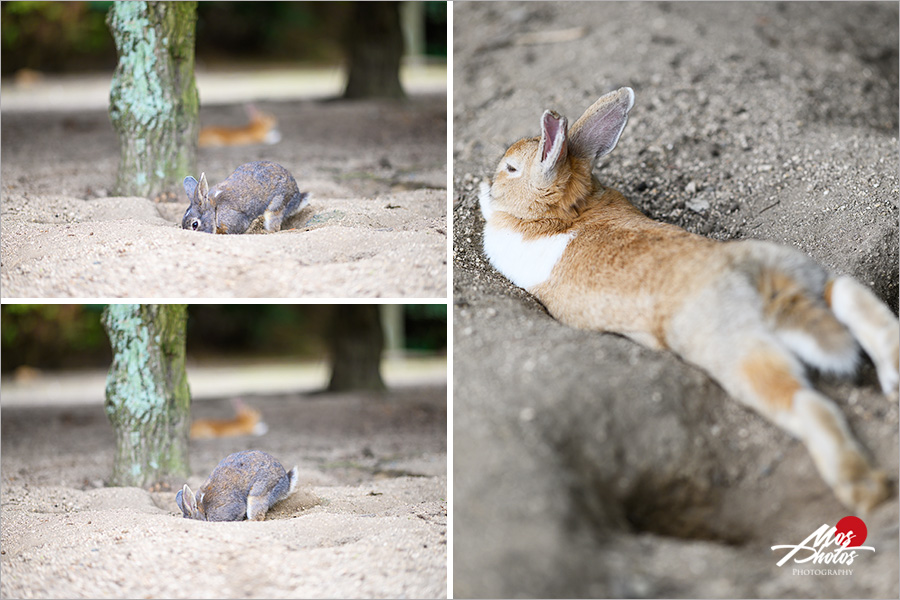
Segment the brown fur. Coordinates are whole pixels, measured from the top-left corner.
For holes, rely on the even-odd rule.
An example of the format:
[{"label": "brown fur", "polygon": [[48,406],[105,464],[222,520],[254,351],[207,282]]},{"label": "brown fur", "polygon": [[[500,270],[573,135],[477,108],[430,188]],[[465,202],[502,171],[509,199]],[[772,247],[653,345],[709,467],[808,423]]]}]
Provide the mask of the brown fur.
[{"label": "brown fur", "polygon": [[[668,347],[666,332],[670,313],[678,308],[708,277],[708,271],[695,269],[698,264],[707,263],[709,267],[720,266],[721,260],[706,249],[716,243],[675,227],[653,221],[638,211],[617,191],[605,187],[598,196],[590,196],[582,203],[586,205],[577,218],[558,226],[561,231],[575,231],[576,235],[547,281],[532,290],[556,318],[577,327],[630,333],[643,331],[652,333],[656,347]],[[602,310],[602,326],[597,325],[597,313]]]},{"label": "brown fur", "polygon": [[[507,224],[514,228],[519,227],[527,239],[565,231],[587,206],[592,204],[590,197],[593,187],[590,162],[570,156],[568,165],[562,171],[560,178],[554,181],[546,188],[532,187],[532,192],[538,201],[531,197],[514,199],[505,211],[510,219]],[[519,141],[512,146],[510,151],[526,153],[535,151],[540,142],[540,138],[532,138]],[[524,180],[530,181],[536,177],[533,164],[520,165],[524,171],[520,177]],[[497,181],[510,177],[507,172],[502,171],[497,173]]]},{"label": "brown fur", "polygon": [[757,288],[764,301],[763,312],[772,322],[776,328],[804,331],[815,338],[820,346],[827,352],[839,352],[849,344],[853,344],[852,337],[845,327],[836,319],[826,303],[826,293],[830,293],[831,281],[827,283],[821,297],[814,296],[797,281],[783,272],[771,269],[764,269],[757,280]]},{"label": "brown fur", "polygon": [[239,406],[235,417],[231,419],[199,419],[192,422],[189,436],[193,439],[204,439],[245,435],[252,435],[261,418],[261,413],[257,410],[247,406]]},{"label": "brown fur", "polygon": [[850,506],[866,511],[887,496],[886,477],[867,462],[836,406],[806,383],[798,357],[819,367],[845,373],[855,367],[856,338],[875,361],[884,390],[897,387],[898,322],[895,316],[870,291],[846,277],[832,284],[824,270],[796,250],[757,241],[717,242],[647,218],[618,192],[599,183],[590,173],[594,159],[613,149],[624,126],[634,93],[626,87],[601,98],[566,132],[566,119],[548,110],[541,119],[542,136],[513,143],[498,166],[492,186],[482,193],[482,210],[489,223],[485,230],[485,249],[492,263],[538,298],[555,318],[575,327],[623,334],[652,348],[669,348],[706,371],[732,395],[782,426],[807,444],[815,463],[840,500]]},{"label": "brown fur", "polygon": [[249,114],[250,121],[247,125],[235,127],[211,126],[202,128],[199,134],[198,141],[200,147],[208,147],[231,146],[261,144],[265,142],[267,136],[276,126],[277,122],[274,116],[254,111]]},{"label": "brown fur", "polygon": [[823,298],[829,307],[832,305],[832,293],[834,281],[830,279],[826,284],[826,285],[823,291]]},{"label": "brown fur", "polygon": [[791,368],[780,355],[764,350],[750,354],[741,365],[742,372],[756,392],[758,396],[764,400],[767,409],[777,411],[781,410],[788,411],[792,409],[794,394],[804,386],[792,372]]}]

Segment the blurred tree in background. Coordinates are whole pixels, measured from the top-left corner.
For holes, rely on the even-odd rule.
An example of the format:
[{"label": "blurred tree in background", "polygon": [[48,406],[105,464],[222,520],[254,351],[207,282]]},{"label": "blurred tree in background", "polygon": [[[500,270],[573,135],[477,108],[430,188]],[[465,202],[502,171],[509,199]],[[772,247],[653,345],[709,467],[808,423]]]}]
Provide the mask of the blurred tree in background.
[{"label": "blurred tree in background", "polygon": [[[232,66],[236,63],[283,63],[315,65],[335,65],[346,59],[342,36],[354,7],[352,2],[199,2],[196,34],[196,56],[199,65],[209,67]],[[0,3],[0,41],[3,55],[2,75],[10,75],[25,69],[48,72],[110,71],[116,66],[116,53],[113,39],[105,25],[106,13],[113,2],[31,2],[9,1]],[[417,24],[411,18],[403,22],[407,30],[414,25],[420,26],[424,43],[419,47],[407,48],[407,52],[423,52],[426,56],[445,58],[447,54],[446,22],[446,1],[422,2],[422,22]]]},{"label": "blurred tree in background", "polygon": [[352,15],[347,19],[343,38],[348,64],[347,81],[343,97],[350,99],[375,97],[397,99],[405,97],[399,75],[404,46],[400,15],[400,3],[393,1],[357,2],[352,4]]},{"label": "blurred tree in background", "polygon": [[327,336],[332,370],[327,390],[333,392],[360,390],[373,392],[384,391],[386,387],[380,373],[381,357],[385,342],[384,334],[377,305],[368,304],[332,305]]},{"label": "blurred tree in background", "polygon": [[[323,360],[326,356],[330,305],[236,304],[198,304],[188,306],[187,349],[189,362],[232,360]],[[41,369],[107,368],[111,359],[110,347],[101,322],[104,305],[4,304],[0,309],[0,368],[5,374],[24,366]],[[447,346],[447,308],[445,304],[402,304],[403,347],[407,352],[444,354]]]}]

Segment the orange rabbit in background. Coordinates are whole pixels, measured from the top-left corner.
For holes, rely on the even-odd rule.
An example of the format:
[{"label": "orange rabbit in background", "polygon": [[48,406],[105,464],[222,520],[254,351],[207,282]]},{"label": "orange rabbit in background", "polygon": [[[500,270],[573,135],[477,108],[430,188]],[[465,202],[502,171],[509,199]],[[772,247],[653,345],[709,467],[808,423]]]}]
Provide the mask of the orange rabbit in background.
[{"label": "orange rabbit in background", "polygon": [[250,122],[246,125],[236,127],[210,126],[201,129],[198,141],[200,147],[215,147],[278,143],[281,139],[281,135],[277,127],[277,121],[274,116],[260,111],[251,103],[244,106]]},{"label": "orange rabbit in background", "polygon": [[236,412],[235,418],[229,419],[197,419],[192,422],[190,432],[190,439],[206,439],[246,435],[254,435],[259,436],[265,434],[268,430],[268,426],[261,419],[261,412],[246,405],[239,399],[233,399],[232,404]]}]

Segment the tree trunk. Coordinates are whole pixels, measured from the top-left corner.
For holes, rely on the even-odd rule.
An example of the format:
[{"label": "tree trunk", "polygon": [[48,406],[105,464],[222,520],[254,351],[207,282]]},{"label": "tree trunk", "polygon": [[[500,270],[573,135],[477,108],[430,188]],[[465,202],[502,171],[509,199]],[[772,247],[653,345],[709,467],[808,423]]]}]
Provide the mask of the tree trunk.
[{"label": "tree trunk", "polygon": [[329,334],[332,374],[328,391],[382,391],[386,389],[380,373],[380,365],[384,339],[377,305],[334,305],[332,314]]},{"label": "tree trunk", "polygon": [[116,44],[119,60],[112,81],[110,97],[110,118],[119,138],[120,159],[115,194],[151,197],[173,187],[179,187],[182,179],[195,171],[198,130],[198,97],[194,76],[194,54],[197,2],[147,2],[126,1],[112,3],[106,20]]},{"label": "tree trunk", "polygon": [[405,96],[399,79],[400,66],[403,50],[403,40],[398,2],[355,2],[345,32],[345,43],[348,65],[348,79],[343,98],[401,98]]},{"label": "tree trunk", "polygon": [[190,472],[188,464],[188,438],[190,422],[190,396],[185,368],[186,305],[139,305],[113,304],[104,309],[103,320],[113,351],[113,361],[107,378],[105,410],[115,430],[116,449],[111,486],[146,486],[172,476],[187,476]]}]

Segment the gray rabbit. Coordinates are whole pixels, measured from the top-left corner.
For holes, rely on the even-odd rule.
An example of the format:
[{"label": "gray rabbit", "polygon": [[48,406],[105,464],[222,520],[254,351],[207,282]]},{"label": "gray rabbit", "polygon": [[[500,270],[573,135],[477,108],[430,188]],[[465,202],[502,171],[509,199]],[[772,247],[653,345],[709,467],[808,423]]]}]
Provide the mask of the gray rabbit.
[{"label": "gray rabbit", "polygon": [[272,506],[291,495],[297,489],[298,471],[296,466],[288,473],[272,455],[262,451],[252,450],[233,453],[219,463],[195,496],[186,483],[175,499],[185,518],[206,521],[264,520],[267,512]]},{"label": "gray rabbit", "polygon": [[182,227],[207,233],[234,234],[244,233],[256,217],[264,215],[264,228],[270,232],[280,230],[283,220],[301,211],[308,203],[308,194],[299,192],[296,181],[287,169],[271,161],[257,161],[242,165],[224,180],[210,188],[203,172],[199,182],[193,177],[189,176],[184,179],[183,185],[191,204],[183,216]]}]

